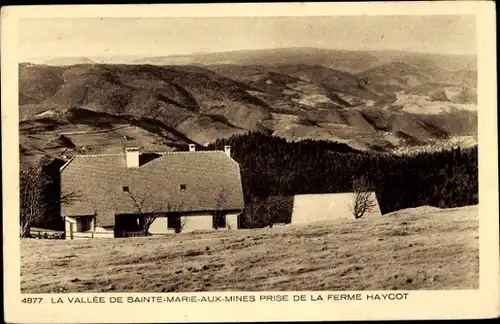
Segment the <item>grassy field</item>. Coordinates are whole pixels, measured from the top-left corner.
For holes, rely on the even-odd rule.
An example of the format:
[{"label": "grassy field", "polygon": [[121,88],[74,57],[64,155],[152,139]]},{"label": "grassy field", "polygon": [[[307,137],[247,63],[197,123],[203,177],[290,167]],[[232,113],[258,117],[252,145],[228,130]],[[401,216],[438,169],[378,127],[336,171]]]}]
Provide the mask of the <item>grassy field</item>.
[{"label": "grassy field", "polygon": [[188,233],[165,237],[87,240],[71,241],[26,239],[21,242],[21,292],[37,293],[54,292],[172,292],[242,290],[250,291],[271,290],[365,290],[416,289],[478,289],[479,270],[477,205],[462,208],[442,210],[430,207],[403,210],[379,218],[315,223],[306,226],[290,225],[272,228],[204,233]]}]

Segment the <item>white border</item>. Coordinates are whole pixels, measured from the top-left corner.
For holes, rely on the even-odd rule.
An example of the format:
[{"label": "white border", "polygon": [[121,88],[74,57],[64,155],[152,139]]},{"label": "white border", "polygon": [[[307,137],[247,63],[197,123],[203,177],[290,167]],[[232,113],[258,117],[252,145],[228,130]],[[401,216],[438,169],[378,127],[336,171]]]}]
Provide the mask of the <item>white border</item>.
[{"label": "white border", "polygon": [[[149,322],[276,321],[380,319],[477,318],[494,317],[499,315],[499,264],[497,131],[495,19],[494,3],[483,1],[446,2],[340,3],[300,3],[244,4],[80,6],[42,6],[2,7],[1,27],[2,117],[3,178],[4,272],[4,305],[6,322],[46,322],[57,323],[80,322]],[[21,304],[20,283],[20,255],[18,231],[19,180],[18,176],[19,158],[18,113],[18,73],[17,69],[18,47],[18,22],[20,18],[64,17],[179,17],[290,16],[360,15],[473,15],[477,17],[479,141],[480,289],[475,291],[412,291],[408,300],[403,301],[298,303],[250,303],[194,304],[186,303],[164,304],[139,304],[53,305],[49,304],[35,305]],[[234,293],[207,293],[195,295],[234,295]],[[107,295],[103,294],[66,294],[83,296]],[[133,294],[133,296],[150,296],[155,294]],[[132,294],[113,294],[127,296]]]}]

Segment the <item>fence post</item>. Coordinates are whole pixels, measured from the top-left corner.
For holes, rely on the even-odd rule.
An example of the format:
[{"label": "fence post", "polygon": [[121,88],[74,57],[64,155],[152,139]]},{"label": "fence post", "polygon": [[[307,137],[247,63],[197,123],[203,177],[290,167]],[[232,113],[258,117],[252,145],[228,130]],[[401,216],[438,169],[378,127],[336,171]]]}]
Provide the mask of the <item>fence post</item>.
[{"label": "fence post", "polygon": [[94,211],[93,220],[93,224],[92,239],[93,239],[95,235],[96,227],[96,214]]}]

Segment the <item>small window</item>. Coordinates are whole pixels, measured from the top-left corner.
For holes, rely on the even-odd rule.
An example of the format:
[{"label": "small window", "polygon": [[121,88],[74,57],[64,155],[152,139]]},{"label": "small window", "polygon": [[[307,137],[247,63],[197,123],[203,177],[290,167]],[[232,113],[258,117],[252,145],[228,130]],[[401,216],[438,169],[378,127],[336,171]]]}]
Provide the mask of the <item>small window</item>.
[{"label": "small window", "polygon": [[80,232],[86,232],[90,230],[91,229],[92,219],[91,217],[81,217],[77,219],[77,231]]},{"label": "small window", "polygon": [[129,187],[127,186],[123,186],[123,192],[129,192]]},{"label": "small window", "polygon": [[186,185],[184,184],[180,184],[180,190],[186,190]]}]

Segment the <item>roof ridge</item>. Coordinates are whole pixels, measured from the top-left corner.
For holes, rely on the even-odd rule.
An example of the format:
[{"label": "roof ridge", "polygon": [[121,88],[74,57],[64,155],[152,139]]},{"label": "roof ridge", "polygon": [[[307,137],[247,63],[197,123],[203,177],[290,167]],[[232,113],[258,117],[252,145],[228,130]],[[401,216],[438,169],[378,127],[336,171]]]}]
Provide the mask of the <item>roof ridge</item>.
[{"label": "roof ridge", "polygon": [[[226,153],[222,150],[211,150],[207,151],[173,151],[172,152],[166,151],[143,151],[139,153],[141,154],[146,154],[150,153],[159,154],[171,154],[200,153]],[[127,153],[104,153],[100,154],[77,154],[72,157],[87,157],[106,156],[117,156],[124,155]]]},{"label": "roof ridge", "polygon": [[151,151],[139,152],[142,153],[149,153],[166,154],[175,154],[194,153],[215,153],[219,152],[222,153],[226,153],[222,150],[211,150],[207,151],[181,151],[163,152],[157,152]]},{"label": "roof ridge", "polygon": [[[344,191],[340,192],[336,192],[318,193],[314,193],[296,194],[292,196],[300,196],[323,195],[327,195],[346,194],[353,194],[356,192],[352,191]],[[364,193],[372,193],[376,194],[377,193],[373,190],[368,190],[366,191],[361,191]]]},{"label": "roof ridge", "polygon": [[114,156],[125,155],[125,153],[109,153],[105,154],[78,154],[73,157],[87,157],[104,156]]}]

